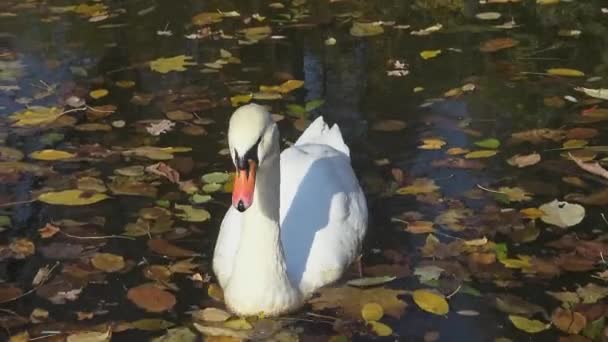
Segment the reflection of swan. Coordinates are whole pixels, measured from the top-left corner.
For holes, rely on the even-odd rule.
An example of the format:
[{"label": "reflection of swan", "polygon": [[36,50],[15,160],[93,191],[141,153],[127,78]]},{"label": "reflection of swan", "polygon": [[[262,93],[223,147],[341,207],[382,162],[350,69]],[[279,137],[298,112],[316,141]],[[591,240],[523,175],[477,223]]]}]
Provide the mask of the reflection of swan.
[{"label": "reflection of swan", "polygon": [[231,310],[240,315],[275,315],[296,309],[318,288],[337,280],[358,255],[367,224],[367,208],[365,198],[351,167],[348,147],[344,143],[338,126],[329,128],[320,116],[313,122],[293,146],[280,153],[278,128],[267,111],[262,106],[251,104],[239,108],[230,119],[228,138],[232,158],[237,170],[232,199],[233,204],[223,220],[214,253],[213,268],[223,289],[226,303]]}]

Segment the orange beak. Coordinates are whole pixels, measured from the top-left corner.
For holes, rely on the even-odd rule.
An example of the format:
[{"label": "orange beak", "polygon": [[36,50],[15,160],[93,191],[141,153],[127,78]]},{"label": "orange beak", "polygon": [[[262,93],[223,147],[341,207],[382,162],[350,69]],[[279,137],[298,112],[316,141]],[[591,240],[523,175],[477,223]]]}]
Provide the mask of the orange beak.
[{"label": "orange beak", "polygon": [[242,212],[249,208],[252,204],[255,185],[256,171],[257,165],[255,161],[249,159],[249,169],[247,170],[237,169],[232,196],[232,204],[238,211]]}]

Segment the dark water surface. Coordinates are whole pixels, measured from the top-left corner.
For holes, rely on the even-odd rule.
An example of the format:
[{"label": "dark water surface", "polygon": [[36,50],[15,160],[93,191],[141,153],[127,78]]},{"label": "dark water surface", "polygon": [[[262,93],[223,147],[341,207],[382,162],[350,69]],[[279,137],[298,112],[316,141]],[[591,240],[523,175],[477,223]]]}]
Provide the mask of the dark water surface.
[{"label": "dark water surface", "polygon": [[[567,155],[603,164],[607,149],[608,90],[597,99],[574,88],[608,89],[608,1],[527,1],[483,4],[465,0],[433,1],[234,1],[154,0],[77,2],[44,0],[17,1],[3,0],[0,4],[0,142],[0,319],[2,340],[27,330],[31,340],[63,340],[68,334],[114,327],[112,341],[145,340],[165,334],[163,326],[147,331],[126,324],[146,318],[164,319],[178,327],[190,327],[192,311],[224,305],[207,294],[215,279],[210,266],[214,243],[222,217],[230,202],[229,185],[204,186],[201,175],[233,170],[225,151],[227,120],[238,97],[267,105],[278,118],[284,147],[295,141],[309,120],[319,115],[339,124],[351,149],[353,165],[368,196],[371,218],[363,258],[364,276],[397,276],[397,280],[377,286],[404,291],[397,297],[408,306],[398,315],[385,315],[380,321],[393,331],[381,338],[361,319],[339,308],[324,310],[309,306],[297,313],[265,325],[285,324],[275,340],[292,340],[517,341],[606,341],[608,337],[603,316],[608,312],[607,287],[608,222],[601,214],[608,201],[607,179],[580,169]],[[127,298],[127,290],[147,282],[157,283],[177,298],[175,306],[159,313],[145,312]],[[187,257],[171,255],[150,247],[149,239],[160,239],[195,253],[193,270],[164,277],[150,275],[150,265],[171,265]],[[548,213],[530,210],[556,199],[585,207],[583,222],[562,229],[546,222]],[[111,198],[89,205],[55,205],[36,200],[40,194],[78,188],[83,199],[106,191]],[[411,290],[430,289],[448,300],[449,312],[438,315],[421,310],[413,300]],[[152,173],[122,169],[133,165],[148,166],[162,161],[180,173],[181,181],[193,180],[193,192]],[[56,119],[20,125],[14,115],[32,106],[40,106],[48,119],[51,106],[67,112]],[[192,57],[182,70],[163,73],[150,69],[150,61],[181,55]],[[101,252],[122,256],[125,266],[107,273],[90,263]],[[164,159],[150,153],[134,156],[127,151],[143,146],[192,148]],[[192,223],[180,218],[176,204],[209,211],[210,219]],[[176,113],[192,117],[176,120],[168,133],[153,136],[146,128]],[[30,153],[46,149],[66,151],[76,155],[64,160],[40,160]],[[279,85],[288,80],[303,80],[303,87],[284,93],[260,90],[260,86]],[[540,161],[521,168],[507,163],[511,156],[538,153]],[[513,325],[518,316],[532,320],[539,332]],[[217,22],[193,25],[193,16],[203,11]],[[53,270],[40,284],[33,284],[34,277],[45,265]],[[44,238],[38,230],[51,223],[62,231]],[[256,39],[241,30],[254,27],[271,28]],[[583,214],[568,206],[561,216],[572,219]],[[485,12],[498,12],[502,17],[490,21],[478,18]],[[139,219],[140,228],[131,240],[123,238]],[[30,318],[35,307],[48,312],[48,317]],[[568,293],[571,301],[556,298],[547,291]],[[466,152],[493,149],[480,159]],[[58,301],[57,297],[75,290],[73,300]],[[97,99],[90,92],[101,88],[110,93]],[[415,32],[439,24],[438,30],[420,34]],[[346,300],[364,305],[368,301],[354,297]],[[141,233],[147,221],[154,231]],[[140,209],[157,207],[147,216]],[[323,104],[306,112],[305,105]],[[78,319],[78,311],[93,318]],[[359,277],[352,271],[344,280]]]}]

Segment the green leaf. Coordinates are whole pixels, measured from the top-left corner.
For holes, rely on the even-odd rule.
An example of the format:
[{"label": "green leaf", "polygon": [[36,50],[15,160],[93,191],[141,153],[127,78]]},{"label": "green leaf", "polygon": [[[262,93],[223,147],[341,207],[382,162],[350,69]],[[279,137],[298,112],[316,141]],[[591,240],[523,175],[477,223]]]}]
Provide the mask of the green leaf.
[{"label": "green leaf", "polygon": [[213,172],[203,175],[201,178],[203,182],[208,183],[223,183],[227,182],[230,178],[230,174],[225,172]]},{"label": "green leaf", "polygon": [[493,149],[497,149],[500,145],[501,144],[499,140],[494,138],[488,138],[474,143],[475,145],[484,148]]},{"label": "green leaf", "polygon": [[324,105],[325,101],[326,100],[320,99],[317,99],[313,100],[306,102],[305,107],[306,112],[310,112]]},{"label": "green leaf", "polygon": [[189,205],[181,205],[175,204],[175,208],[184,212],[175,215],[185,221],[192,222],[203,222],[208,220],[211,216],[209,212],[204,209],[195,208]]},{"label": "green leaf", "polygon": [[303,106],[296,104],[290,104],[286,106],[288,114],[295,117],[300,118],[304,118],[307,116],[307,112],[305,108]]}]

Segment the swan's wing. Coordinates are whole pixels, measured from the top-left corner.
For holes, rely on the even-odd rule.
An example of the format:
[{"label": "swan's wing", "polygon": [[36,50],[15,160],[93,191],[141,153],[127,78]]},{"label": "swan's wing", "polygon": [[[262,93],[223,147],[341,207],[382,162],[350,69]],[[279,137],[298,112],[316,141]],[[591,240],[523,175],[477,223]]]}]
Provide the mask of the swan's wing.
[{"label": "swan's wing", "polygon": [[[367,207],[365,198],[350,164],[350,158],[345,153],[325,144],[302,143],[298,139],[299,143],[284,151],[281,157],[281,237],[285,254],[289,276],[299,286],[303,293],[307,294],[319,287],[339,279],[343,272],[358,255],[367,224]],[[331,131],[327,134],[320,137],[331,137]]]},{"label": "swan's wing", "polygon": [[240,239],[242,227],[241,222],[242,217],[234,207],[230,206],[222,222],[214,251],[213,262],[213,269],[218,279],[220,285],[224,287],[231,275],[234,260]]},{"label": "swan's wing", "polygon": [[339,126],[336,124],[330,128],[325,122],[322,116],[316,118],[302,134],[294,144],[296,146],[300,146],[308,144],[327,145],[332,148],[349,156],[351,155],[348,147],[344,142]]}]

